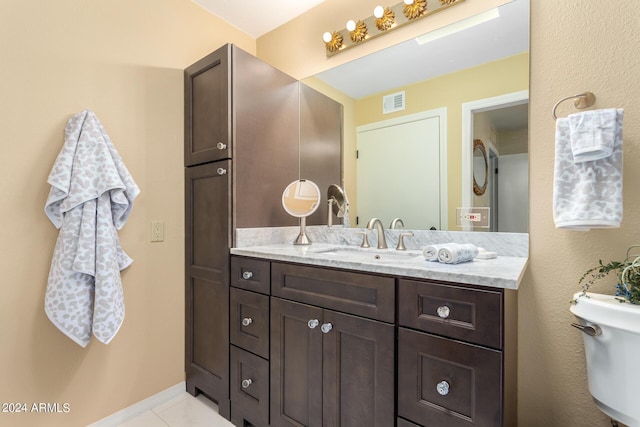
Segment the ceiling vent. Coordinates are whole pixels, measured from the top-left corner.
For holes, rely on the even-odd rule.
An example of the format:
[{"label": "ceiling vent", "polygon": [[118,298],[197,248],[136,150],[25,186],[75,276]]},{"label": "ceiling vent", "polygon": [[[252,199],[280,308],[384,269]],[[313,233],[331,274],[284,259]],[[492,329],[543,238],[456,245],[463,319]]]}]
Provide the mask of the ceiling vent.
[{"label": "ceiling vent", "polygon": [[383,96],[383,114],[386,114],[404,110],[405,108],[405,91],[395,93]]}]

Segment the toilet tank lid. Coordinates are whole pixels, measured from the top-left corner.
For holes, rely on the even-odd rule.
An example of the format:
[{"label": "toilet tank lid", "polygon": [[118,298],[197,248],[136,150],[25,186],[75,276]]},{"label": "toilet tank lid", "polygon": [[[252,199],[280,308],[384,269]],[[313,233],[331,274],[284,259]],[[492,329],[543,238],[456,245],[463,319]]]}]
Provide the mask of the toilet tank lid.
[{"label": "toilet tank lid", "polygon": [[604,325],[640,334],[640,305],[634,305],[626,302],[622,302],[616,296],[593,293],[586,293],[586,295],[580,295],[583,293],[576,293],[574,296],[575,303],[571,303],[570,310],[575,316],[588,322],[596,324],[600,326]]}]

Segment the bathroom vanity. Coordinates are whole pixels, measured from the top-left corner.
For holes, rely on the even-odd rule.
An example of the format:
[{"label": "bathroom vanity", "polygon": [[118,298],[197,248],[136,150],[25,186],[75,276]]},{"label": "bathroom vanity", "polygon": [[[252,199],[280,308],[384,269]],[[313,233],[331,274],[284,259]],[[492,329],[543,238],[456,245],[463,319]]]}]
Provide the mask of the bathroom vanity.
[{"label": "bathroom vanity", "polygon": [[351,262],[344,258],[338,262],[328,257],[325,245],[320,244],[306,250],[284,244],[261,247],[233,248],[231,262],[231,421],[238,426],[464,426],[510,426],[516,424],[516,353],[517,305],[515,288],[526,265],[526,258],[491,260],[478,268],[491,268],[491,261],[512,266],[512,279],[502,278],[502,286],[492,286],[496,278],[475,276],[480,285],[425,278],[459,270],[451,276],[471,281],[476,273],[464,274],[471,266],[430,265],[419,255],[408,262],[379,264]]},{"label": "bathroom vanity", "polygon": [[[328,207],[324,203],[305,221],[335,235],[345,233],[338,244],[314,237],[312,245],[294,246],[294,237],[261,241],[241,231],[263,228],[272,237],[298,223],[282,209],[280,194],[291,181],[308,177],[323,190],[341,181],[342,106],[229,44],[185,69],[185,366],[187,391],[194,395],[203,393],[218,404],[220,414],[240,427],[293,426],[400,426],[512,426],[516,418],[516,290],[527,262],[527,254],[515,255],[511,246],[494,260],[453,265],[426,262],[419,251],[358,251],[358,235],[351,229],[325,227]],[[414,231],[413,247],[422,232],[430,244],[458,238],[471,243],[483,233],[458,233]],[[291,118],[313,116],[313,126]],[[398,235],[389,235],[390,247],[396,246]]]}]

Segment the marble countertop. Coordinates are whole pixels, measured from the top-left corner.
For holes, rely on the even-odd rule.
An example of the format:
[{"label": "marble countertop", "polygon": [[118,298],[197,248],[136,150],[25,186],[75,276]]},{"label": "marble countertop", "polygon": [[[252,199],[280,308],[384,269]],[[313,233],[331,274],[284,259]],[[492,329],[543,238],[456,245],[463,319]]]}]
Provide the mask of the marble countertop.
[{"label": "marble countertop", "polygon": [[[475,259],[474,261],[458,264],[448,264],[426,261],[421,251],[415,250],[399,253],[392,249],[387,250],[369,249],[370,258],[331,253],[335,249],[349,249],[361,254],[357,247],[324,243],[314,243],[308,246],[297,246],[289,244],[269,244],[257,246],[232,247],[231,254],[265,259],[314,265],[414,278],[421,278],[517,290],[528,263],[528,257],[498,255],[495,259],[485,260]],[[379,260],[374,258],[376,254],[381,255]]]}]

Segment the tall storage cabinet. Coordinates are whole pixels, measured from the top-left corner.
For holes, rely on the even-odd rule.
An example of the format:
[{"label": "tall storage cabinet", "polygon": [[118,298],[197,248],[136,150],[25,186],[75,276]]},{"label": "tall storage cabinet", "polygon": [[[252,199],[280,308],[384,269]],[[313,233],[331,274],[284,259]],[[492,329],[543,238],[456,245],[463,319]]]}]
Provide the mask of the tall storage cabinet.
[{"label": "tall storage cabinet", "polygon": [[[235,245],[235,229],[240,228],[296,226],[299,219],[287,215],[281,205],[282,190],[291,182],[301,177],[317,182],[325,192],[329,184],[341,184],[342,106],[307,87],[303,95],[298,81],[229,43],[188,67],[184,72],[185,95],[185,324],[185,363],[187,391],[194,395],[203,393],[218,403],[220,413],[230,420],[234,404],[231,400],[230,367],[244,366],[253,358],[251,351],[240,353],[230,343],[230,267],[229,248]],[[325,203],[320,206],[320,214],[306,223],[311,226],[327,220]],[[300,126],[300,119],[315,121],[307,126]]]},{"label": "tall storage cabinet", "polygon": [[218,403],[221,414],[230,419],[229,379],[229,249],[233,244],[233,229],[240,227],[251,227],[295,225],[298,221],[285,213],[281,206],[280,195],[287,184],[298,178],[298,137],[299,84],[296,80],[232,45],[226,45],[187,68],[184,73],[185,83],[185,282],[185,363],[187,391],[195,396],[201,392]]}]

